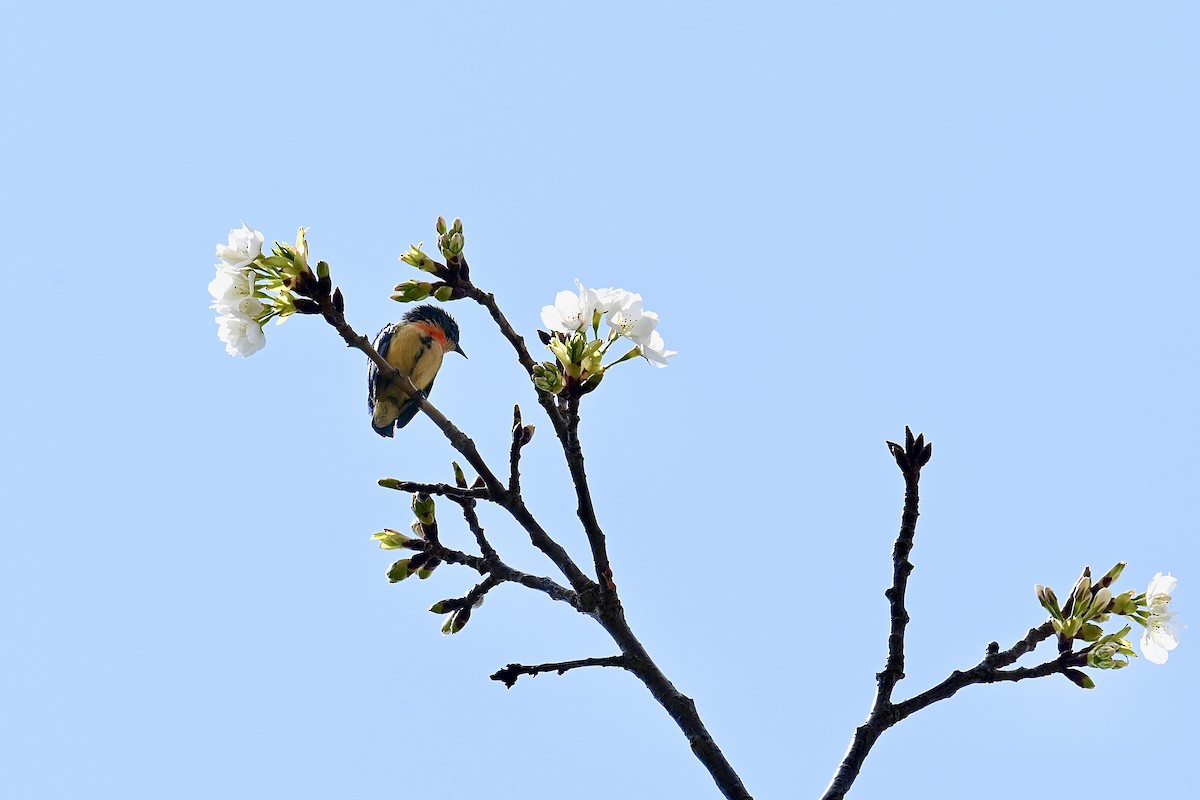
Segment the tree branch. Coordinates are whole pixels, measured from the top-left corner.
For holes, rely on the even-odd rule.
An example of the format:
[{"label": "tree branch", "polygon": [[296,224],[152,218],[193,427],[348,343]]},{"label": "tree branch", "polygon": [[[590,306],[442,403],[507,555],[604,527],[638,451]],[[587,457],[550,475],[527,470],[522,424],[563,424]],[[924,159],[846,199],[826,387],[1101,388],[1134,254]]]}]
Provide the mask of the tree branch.
[{"label": "tree branch", "polygon": [[529,534],[532,543],[545,554],[567,578],[577,593],[590,595],[593,584],[574,562],[566,551],[545,532],[528,511],[519,495],[510,493],[490,469],[470,438],[455,426],[417,390],[407,376],[387,362],[364,336],[357,334],[346,321],[343,312],[327,293],[314,299],[318,302],[322,315],[348,345],[364,352],[379,368],[382,374],[401,382],[401,386],[418,402],[419,407],[445,435],[452,447],[462,454],[483,480],[488,490],[488,499],[507,509]]},{"label": "tree branch", "polygon": [[512,663],[491,675],[490,679],[502,682],[510,689],[522,674],[532,676],[542,673],[554,671],[561,675],[572,669],[591,666],[614,667],[626,667],[626,658],[622,655],[613,656],[588,658],[571,661],[534,665],[524,665]]}]

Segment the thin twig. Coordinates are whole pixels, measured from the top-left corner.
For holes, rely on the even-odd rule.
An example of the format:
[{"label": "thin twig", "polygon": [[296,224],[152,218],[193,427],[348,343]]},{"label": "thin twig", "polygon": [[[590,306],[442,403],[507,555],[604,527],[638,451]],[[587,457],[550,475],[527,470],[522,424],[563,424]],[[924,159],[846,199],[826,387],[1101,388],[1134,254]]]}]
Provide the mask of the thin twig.
[{"label": "thin twig", "polygon": [[490,495],[486,487],[473,488],[464,488],[443,483],[428,483],[409,481],[390,478],[380,479],[380,486],[408,493],[422,493],[432,495],[443,496],[456,502],[461,502],[467,500],[490,500]]},{"label": "thin twig", "polygon": [[464,517],[475,538],[486,563],[501,562],[498,554],[487,539],[472,502],[468,500],[458,501]]},{"label": "thin twig", "polygon": [[511,663],[490,676],[491,680],[501,681],[510,689],[521,675],[528,675],[532,676],[547,672],[557,672],[560,676],[570,670],[590,666],[613,667],[626,667],[626,658],[623,654],[615,656],[588,658],[571,661],[533,665],[524,665]]},{"label": "thin twig", "polygon": [[447,563],[464,565],[483,575],[493,575],[500,581],[516,583],[543,592],[553,599],[570,605],[578,610],[584,610],[584,605],[577,593],[557,583],[550,578],[533,575],[514,569],[498,559],[493,560],[449,548],[439,544],[428,548],[424,551]]}]

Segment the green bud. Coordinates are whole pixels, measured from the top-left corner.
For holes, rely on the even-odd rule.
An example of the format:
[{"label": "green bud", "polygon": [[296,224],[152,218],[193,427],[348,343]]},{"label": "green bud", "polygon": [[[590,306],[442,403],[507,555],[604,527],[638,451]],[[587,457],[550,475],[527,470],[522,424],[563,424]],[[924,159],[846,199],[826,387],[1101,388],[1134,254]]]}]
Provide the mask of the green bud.
[{"label": "green bud", "polygon": [[390,550],[404,548],[413,539],[392,529],[385,529],[372,535],[372,539],[380,541],[380,548]]},{"label": "green bud", "polygon": [[1039,584],[1035,586],[1035,592],[1040,604],[1047,610],[1054,619],[1058,620],[1062,620],[1062,613],[1059,606],[1057,598],[1053,590],[1048,587]]},{"label": "green bud", "polygon": [[395,489],[399,489],[401,484],[400,480],[392,478],[383,478],[378,480],[379,485],[384,488]]},{"label": "green bud", "polygon": [[1061,637],[1067,640],[1073,639],[1079,631],[1082,625],[1082,620],[1077,617],[1069,617],[1061,621],[1057,620],[1053,620],[1053,627],[1059,633]]},{"label": "green bud", "polygon": [[1123,571],[1127,567],[1127,562],[1119,562],[1113,567],[1098,581],[1098,585],[1104,587],[1108,587],[1119,578]]},{"label": "green bud", "polygon": [[558,394],[564,387],[563,376],[554,362],[545,362],[541,364],[535,364],[533,368],[533,381],[536,387],[551,394]]},{"label": "green bud", "polygon": [[1084,573],[1076,583],[1063,610],[1065,615],[1073,615],[1078,614],[1090,607],[1091,599],[1091,582],[1089,570],[1085,569]]},{"label": "green bud", "polygon": [[470,618],[471,612],[469,608],[461,608],[454,613],[442,627],[443,634],[455,634],[462,630]]},{"label": "green bud", "polygon": [[411,559],[406,558],[396,561],[388,570],[387,575],[389,582],[394,583],[405,580],[410,574],[409,566]]},{"label": "green bud", "polygon": [[444,285],[432,293],[434,297],[441,302],[448,302],[454,299],[454,288]]},{"label": "green bud", "polygon": [[439,235],[444,235],[447,231],[447,224],[445,218],[441,216],[439,216],[436,221],[436,230]]},{"label": "green bud", "polygon": [[291,292],[281,287],[274,299],[273,304],[276,313],[281,317],[286,317],[296,313],[295,298]]},{"label": "green bud", "polygon": [[1098,625],[1091,623],[1085,623],[1081,626],[1078,638],[1088,642],[1097,642],[1103,635],[1103,629]]},{"label": "green bud", "polygon": [[1073,669],[1066,669],[1063,674],[1080,688],[1089,689],[1095,688],[1095,684],[1089,676],[1079,670]]},{"label": "green bud", "polygon": [[429,282],[424,282],[413,280],[399,284],[394,287],[395,294],[391,295],[391,299],[398,302],[414,302],[423,300],[429,297],[432,286]]},{"label": "green bud", "polygon": [[432,613],[439,614],[445,614],[453,612],[465,606],[464,600],[460,598],[450,598],[436,603],[429,609]]},{"label": "green bud", "polygon": [[438,264],[422,251],[423,242],[415,246],[410,245],[409,251],[400,256],[400,260],[423,271],[436,274],[439,270]]},{"label": "green bud", "polygon": [[454,474],[456,486],[465,489],[468,485],[463,471],[456,461],[452,461],[452,466]]},{"label": "green bud", "polygon": [[574,360],[571,346],[569,342],[556,338],[547,346],[558,359],[567,375],[577,378],[581,375],[580,365]]},{"label": "green bud", "polygon": [[1112,601],[1112,593],[1110,589],[1103,587],[1097,590],[1092,598],[1092,602],[1084,615],[1085,619],[1090,619],[1098,617],[1108,610],[1108,608]]},{"label": "green bud", "polygon": [[417,571],[418,579],[423,580],[428,579],[434,571],[442,562],[436,558],[430,557]]},{"label": "green bud", "polygon": [[464,248],[465,242],[464,238],[461,232],[456,232],[450,236],[447,249],[451,254],[456,255],[461,254]]},{"label": "green bud", "polygon": [[330,268],[327,262],[321,260],[318,261],[316,273],[318,278],[326,278],[330,277]]},{"label": "green bud", "polygon": [[1111,610],[1114,613],[1127,616],[1134,613],[1138,610],[1138,604],[1134,599],[1132,591],[1126,591],[1117,596],[1113,600],[1113,604]]},{"label": "green bud", "polygon": [[427,525],[433,524],[435,520],[435,504],[433,499],[430,495],[423,493],[413,494],[412,509],[417,518],[422,524]]},{"label": "green bud", "polygon": [[410,528],[416,537],[423,539],[425,538],[425,534],[424,527],[419,519],[414,519],[410,526]]},{"label": "green bud", "polygon": [[1088,666],[1100,669],[1120,669],[1128,666],[1130,661],[1118,657],[1120,653],[1119,648],[1114,644],[1107,644],[1095,648],[1089,652],[1087,659]]},{"label": "green bud", "polygon": [[588,393],[598,388],[606,373],[602,370],[590,375],[583,383],[580,387],[581,393]]}]

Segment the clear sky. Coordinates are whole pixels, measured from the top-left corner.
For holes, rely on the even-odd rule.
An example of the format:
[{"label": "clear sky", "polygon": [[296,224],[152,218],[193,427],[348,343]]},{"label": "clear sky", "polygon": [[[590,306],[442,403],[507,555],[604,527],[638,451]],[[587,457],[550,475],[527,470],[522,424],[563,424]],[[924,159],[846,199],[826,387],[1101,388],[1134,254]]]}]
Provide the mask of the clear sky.
[{"label": "clear sky", "polygon": [[[911,425],[934,442],[913,561],[907,697],[978,661],[990,640],[1007,646],[1044,619],[1033,584],[1067,589],[1083,566],[1130,562],[1123,587],[1141,589],[1159,569],[1181,576],[1175,602],[1184,625],[1199,618],[1196,501],[1200,7],[1184,2],[505,4],[211,4],[16,4],[0,27],[4,154],[0,159],[7,287],[0,575],[0,795],[13,798],[718,797],[675,725],[630,675],[602,669],[526,679],[509,691],[486,677],[502,665],[609,655],[614,647],[592,622],[529,591],[497,588],[460,636],[443,637],[428,605],[472,585],[463,570],[390,586],[371,532],[411,521],[404,497],[374,485],[381,476],[446,481],[453,452],[423,417],[390,441],[372,434],[364,406],[365,360],[312,318],[269,328],[267,349],[246,360],[225,355],[208,304],[214,245],[243,220],[273,239],[291,240],[300,224],[346,294],[349,321],[367,334],[403,313],[386,295],[411,273],[396,258],[411,243],[433,241],[436,215],[463,218],[472,273],[532,343],[541,308],[575,280],[641,292],[676,360],[665,371],[630,361],[586,399],[582,439],[629,620],[666,673],[688,694],[756,798],[808,798],[821,792],[867,711],[885,652],[890,549],[899,521],[903,483],[883,444]],[[1164,667],[1139,660],[1086,693],[1060,678],[970,689],[887,732],[868,761],[854,797],[1054,797],[1069,791],[1194,796],[1197,645],[1192,628]],[[448,362],[431,398],[495,462],[505,458],[513,402],[536,424],[539,410],[508,348],[479,307],[453,304],[470,360]],[[530,508],[581,561],[587,559],[557,447],[544,424],[528,449],[524,471]],[[514,566],[553,573],[512,523],[485,509],[491,539]],[[443,537],[466,548],[470,535],[448,515]]]}]

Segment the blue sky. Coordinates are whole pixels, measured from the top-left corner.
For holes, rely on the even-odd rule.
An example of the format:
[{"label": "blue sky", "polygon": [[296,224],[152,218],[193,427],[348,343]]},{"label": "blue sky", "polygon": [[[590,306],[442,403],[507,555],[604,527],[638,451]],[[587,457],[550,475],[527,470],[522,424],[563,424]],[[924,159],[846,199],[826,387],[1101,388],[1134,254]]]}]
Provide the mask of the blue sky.
[{"label": "blue sky", "polygon": [[[379,476],[445,481],[453,452],[422,418],[391,441],[371,433],[364,405],[364,360],[311,318],[268,329],[268,348],[246,361],[225,355],[208,307],[214,244],[242,221],[281,241],[305,224],[314,256],[330,261],[352,324],[369,335],[404,311],[386,296],[409,272],[395,259],[411,243],[433,241],[436,216],[463,218],[473,276],[532,342],[540,308],[575,280],[641,292],[677,358],[668,370],[623,364],[586,403],[581,437],[629,620],[665,672],[689,695],[755,797],[814,797],[825,786],[868,707],[886,649],[886,587],[904,487],[883,443],[910,425],[934,442],[913,563],[907,697],[978,661],[988,641],[1010,644],[1043,619],[1032,585],[1068,588],[1082,566],[1130,562],[1123,586],[1141,588],[1157,570],[1178,574],[1180,621],[1194,620],[1197,361],[1198,11],[1192,3],[826,4],[380,5],[30,5],[8,11],[0,38],[5,155],[0,164],[9,289],[0,568],[0,794],[13,797],[349,797],[393,793],[432,797],[717,797],[679,732],[633,677],[605,669],[526,679],[508,691],[486,677],[500,666],[611,654],[613,646],[590,621],[528,592],[498,588],[460,636],[443,637],[428,605],[472,585],[464,571],[391,586],[370,533],[411,520],[404,498],[374,485]],[[887,732],[868,761],[853,797],[996,798],[1096,789],[1194,794],[1195,644],[1188,629],[1169,662],[1100,675],[1089,693],[1058,679],[968,689]],[[480,308],[454,304],[470,360],[447,363],[431,399],[494,461],[503,461],[513,402],[536,424],[539,409],[509,350]],[[556,443],[542,425],[524,467],[529,507],[581,561],[587,558]],[[515,567],[552,572],[502,515],[483,512],[491,539]],[[446,539],[467,547],[469,534],[447,522]]]}]

